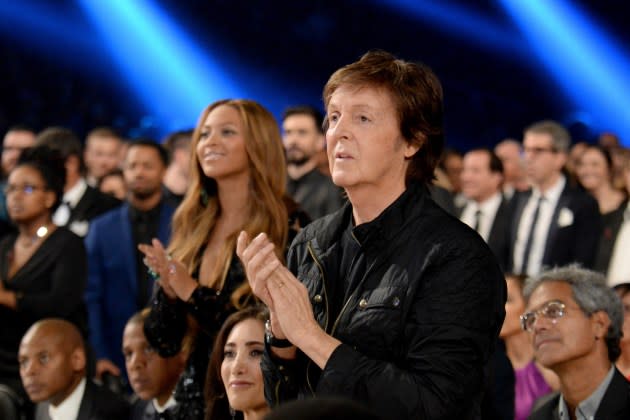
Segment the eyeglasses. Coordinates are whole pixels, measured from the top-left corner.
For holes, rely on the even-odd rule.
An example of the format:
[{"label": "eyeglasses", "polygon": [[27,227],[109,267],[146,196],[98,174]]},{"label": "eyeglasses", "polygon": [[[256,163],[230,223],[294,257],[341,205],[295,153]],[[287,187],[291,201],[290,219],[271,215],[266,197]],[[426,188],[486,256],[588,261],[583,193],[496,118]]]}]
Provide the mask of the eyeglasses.
[{"label": "eyeglasses", "polygon": [[533,311],[528,312],[520,316],[521,328],[525,331],[532,332],[537,318],[542,315],[544,317],[550,320],[555,324],[557,320],[561,318],[565,315],[567,307],[563,302],[555,300],[548,302],[538,309]]},{"label": "eyeglasses", "polygon": [[9,195],[19,191],[27,195],[32,195],[34,191],[39,190],[43,190],[47,189],[43,186],[38,186],[29,184],[17,185],[13,185],[9,184],[4,188],[5,195]]},{"label": "eyeglasses", "polygon": [[527,147],[523,149],[523,150],[525,154],[535,155],[539,155],[543,153],[556,153],[557,151],[555,148],[551,147],[547,148],[541,147]]}]

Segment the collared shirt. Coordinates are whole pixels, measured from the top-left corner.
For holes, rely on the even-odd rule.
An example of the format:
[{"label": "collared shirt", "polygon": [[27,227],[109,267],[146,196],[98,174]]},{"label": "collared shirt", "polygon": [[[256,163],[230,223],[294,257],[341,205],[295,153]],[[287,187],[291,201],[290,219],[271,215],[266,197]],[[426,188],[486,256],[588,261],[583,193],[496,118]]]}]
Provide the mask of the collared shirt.
[{"label": "collared shirt", "polygon": [[48,409],[51,420],[73,420],[77,419],[81,403],[84,395],[86,384],[86,380],[84,377],[68,397],[56,407],[50,404]]},{"label": "collared shirt", "polygon": [[523,261],[525,249],[537,204],[542,195],[544,198],[541,202],[536,226],[533,235],[533,239],[528,263],[528,267],[523,267],[520,274],[536,275],[541,271],[545,248],[554,213],[563,190],[566,184],[566,178],[562,175],[557,182],[547,191],[543,195],[538,188],[533,188],[532,193],[523,211],[518,228],[513,257],[514,266],[518,270],[521,266]]},{"label": "collared shirt", "polygon": [[68,222],[70,218],[72,209],[77,206],[77,205],[87,190],[88,185],[84,178],[80,178],[78,182],[69,190],[65,192],[62,199],[63,203],[55,212],[53,216],[53,222],[58,226],[65,226]]},{"label": "collared shirt", "polygon": [[501,203],[502,197],[500,192],[498,192],[488,199],[481,203],[470,201],[466,206],[463,211],[460,219],[470,227],[474,228],[476,219],[476,212],[479,211],[481,212],[479,228],[478,232],[487,243],[497,211]]},{"label": "collared shirt", "polygon": [[630,258],[628,258],[628,253],[630,249],[630,201],[624,213],[624,219],[616,238],[613,250],[608,269],[607,278],[608,287],[613,287],[618,284],[630,282]]},{"label": "collared shirt", "polygon": [[[576,420],[594,420],[598,408],[613,378],[615,370],[615,366],[613,365],[604,379],[593,393],[586,399],[578,404],[575,411]],[[570,420],[569,410],[563,397],[561,395],[558,405],[558,411],[560,420]]]},{"label": "collared shirt", "polygon": [[173,395],[171,395],[167,402],[162,406],[158,403],[157,399],[153,398],[151,402],[157,413],[162,413],[177,404],[177,402]]}]

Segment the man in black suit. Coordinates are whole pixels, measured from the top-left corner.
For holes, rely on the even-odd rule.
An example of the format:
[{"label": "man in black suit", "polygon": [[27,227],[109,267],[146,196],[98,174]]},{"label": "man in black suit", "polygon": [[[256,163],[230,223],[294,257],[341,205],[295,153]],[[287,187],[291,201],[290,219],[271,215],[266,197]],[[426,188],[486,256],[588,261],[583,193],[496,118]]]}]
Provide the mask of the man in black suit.
[{"label": "man in black suit", "polygon": [[535,420],[558,419],[630,419],[630,384],[616,368],[614,364],[620,354],[620,341],[623,322],[623,307],[616,293],[606,286],[605,279],[602,274],[572,265],[545,272],[527,281],[523,291],[527,302],[527,312],[521,317],[522,327],[532,335],[536,361],[557,374],[560,380],[560,393],[535,409],[529,418]]},{"label": "man in black suit", "polygon": [[566,162],[571,139],[566,129],[555,121],[541,121],[530,126],[524,131],[524,147],[526,171],[532,190],[525,193],[516,194],[514,198],[514,220],[510,234],[510,271],[519,274],[536,275],[544,267],[560,266],[576,262],[588,268],[593,267],[602,225],[597,202],[588,194],[572,187],[563,174],[563,168]]},{"label": "man in black suit", "polygon": [[86,377],[86,355],[82,338],[78,330],[73,324],[61,319],[45,319],[34,324],[23,337],[19,349],[20,374],[25,389],[31,401],[36,402],[35,420],[92,420],[127,419],[129,414],[129,405],[123,398],[96,384]]},{"label": "man in black suit", "polygon": [[120,201],[109,195],[102,193],[98,190],[88,185],[84,176],[85,172],[85,167],[82,156],[82,149],[79,139],[71,130],[60,127],[50,127],[38,134],[35,145],[46,145],[52,149],[59,151],[65,162],[66,172],[66,182],[64,188],[64,195],[61,204],[53,216],[53,221],[59,226],[65,226],[81,237],[86,236],[89,228],[89,222],[94,218],[120,205]]},{"label": "man in black suit", "polygon": [[501,160],[489,149],[480,148],[472,150],[465,154],[463,161],[463,168],[461,178],[462,191],[467,200],[467,204],[460,215],[460,219],[478,232],[488,244],[502,267],[505,270],[509,257],[509,248],[508,235],[511,219],[511,209],[508,201],[503,197],[501,189],[503,178],[503,166]]}]

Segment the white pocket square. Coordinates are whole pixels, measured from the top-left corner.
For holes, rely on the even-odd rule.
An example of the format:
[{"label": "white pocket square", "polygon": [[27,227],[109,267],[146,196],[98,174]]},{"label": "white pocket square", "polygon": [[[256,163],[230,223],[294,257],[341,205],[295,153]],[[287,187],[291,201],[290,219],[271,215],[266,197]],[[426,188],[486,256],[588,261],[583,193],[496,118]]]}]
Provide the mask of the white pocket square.
[{"label": "white pocket square", "polygon": [[569,226],[573,224],[574,218],[573,212],[569,209],[565,207],[561,209],[558,218],[558,226],[561,227],[565,227]]}]

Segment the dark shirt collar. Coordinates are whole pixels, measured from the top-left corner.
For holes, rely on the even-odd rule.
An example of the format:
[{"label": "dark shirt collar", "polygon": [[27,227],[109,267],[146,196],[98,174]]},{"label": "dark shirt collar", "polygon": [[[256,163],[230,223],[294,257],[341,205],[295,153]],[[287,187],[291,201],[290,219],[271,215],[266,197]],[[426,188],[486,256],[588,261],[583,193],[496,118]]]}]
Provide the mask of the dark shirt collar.
[{"label": "dark shirt collar", "polygon": [[138,209],[129,204],[129,214],[131,222],[142,222],[148,220],[156,220],[159,216],[159,215],[163,200],[161,199],[156,206],[149,210],[145,211]]}]

